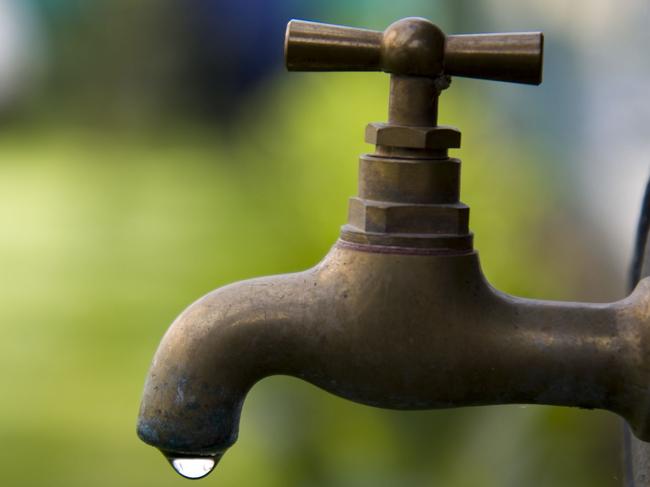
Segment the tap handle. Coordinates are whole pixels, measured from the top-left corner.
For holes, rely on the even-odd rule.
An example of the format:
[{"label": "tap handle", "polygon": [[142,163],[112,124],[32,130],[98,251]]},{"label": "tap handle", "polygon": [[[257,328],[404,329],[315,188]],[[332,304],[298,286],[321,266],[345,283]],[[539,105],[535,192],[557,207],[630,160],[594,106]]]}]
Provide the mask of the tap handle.
[{"label": "tap handle", "polygon": [[288,23],[285,40],[285,56],[287,69],[293,71],[382,71],[397,74],[432,77],[447,75],[530,84],[540,84],[542,78],[543,36],[542,32],[496,34],[446,35],[434,24],[423,18],[406,18],[391,24],[384,32],[297,20],[292,20]]},{"label": "tap handle", "polygon": [[542,82],[543,50],[543,32],[525,32],[523,33],[513,33],[454,35],[447,36],[445,48],[445,70],[447,74],[464,77],[538,85]]},{"label": "tap handle", "polygon": [[285,38],[285,57],[287,69],[291,71],[380,71],[381,54],[382,32],[376,31],[293,19],[288,23]]}]

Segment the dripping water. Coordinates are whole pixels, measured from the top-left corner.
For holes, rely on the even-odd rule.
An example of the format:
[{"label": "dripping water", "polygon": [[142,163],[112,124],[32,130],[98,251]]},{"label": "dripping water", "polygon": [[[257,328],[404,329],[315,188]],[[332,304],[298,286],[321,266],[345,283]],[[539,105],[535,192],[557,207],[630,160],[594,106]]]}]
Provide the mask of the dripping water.
[{"label": "dripping water", "polygon": [[163,452],[170,464],[177,473],[182,476],[189,479],[199,479],[204,477],[211,473],[219,461],[222,455],[218,454],[213,456],[205,456],[195,455],[195,456],[180,454]]}]

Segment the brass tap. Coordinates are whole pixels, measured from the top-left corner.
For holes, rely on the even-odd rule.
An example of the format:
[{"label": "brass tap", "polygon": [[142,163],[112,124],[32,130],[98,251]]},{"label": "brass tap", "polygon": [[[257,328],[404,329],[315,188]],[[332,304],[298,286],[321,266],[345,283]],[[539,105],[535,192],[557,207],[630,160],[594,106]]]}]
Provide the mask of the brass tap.
[{"label": "brass tap", "polygon": [[543,40],[542,33],[494,34],[447,36],[426,19],[407,18],[390,25],[384,33],[294,20],[287,27],[285,54],[289,70],[382,70],[391,74],[388,123],[369,124],[365,140],[376,145],[375,153],[360,157],[359,195],[350,199],[348,223],[342,227],[340,239],[320,263],[305,272],[243,281],[213,291],[190,306],[175,320],[161,341],[146,382],[138,424],[138,436],[172,458],[218,458],[236,441],[241,407],[247,393],[257,381],[274,374],[293,375],[355,402],[392,409],[423,409],[511,403],[543,404],[607,409],[624,417],[640,439],[650,441],[648,390],[650,346],[650,280],[641,281],[634,292],[622,301],[606,304],[538,301],[510,296],[493,288],[484,278],[469,228],[469,208],[459,201],[460,161],[447,155],[448,149],[460,147],[460,131],[437,125],[438,98],[454,75],[531,84],[541,83]]}]

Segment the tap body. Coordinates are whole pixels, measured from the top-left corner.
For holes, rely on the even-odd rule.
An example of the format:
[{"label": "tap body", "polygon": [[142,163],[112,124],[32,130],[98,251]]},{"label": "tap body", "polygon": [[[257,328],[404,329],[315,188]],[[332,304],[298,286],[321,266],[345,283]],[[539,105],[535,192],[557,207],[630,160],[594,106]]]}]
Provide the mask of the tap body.
[{"label": "tap body", "polygon": [[178,317],[162,340],[146,383],[138,427],[139,437],[162,450],[188,454],[220,454],[236,441],[241,406],[248,391],[260,378],[280,374],[296,376],[341,397],[373,406],[397,409],[419,409],[514,403],[532,403],[609,409],[628,419],[638,437],[649,440],[647,394],[648,321],[650,281],[642,281],[630,298],[611,304],[595,304],[539,301],[513,297],[496,290],[484,279],[476,252],[452,255],[421,252],[399,253],[380,247],[360,246],[339,241],[320,264],[305,272],[248,280],[220,288],[197,301]]},{"label": "tap body", "polygon": [[543,404],[609,409],[626,419],[639,439],[650,442],[650,280],[641,281],[629,298],[605,304],[538,301],[510,296],[493,288],[484,278],[468,224],[469,208],[460,202],[460,160],[448,157],[448,149],[460,147],[460,131],[437,125],[438,96],[449,84],[449,74],[536,84],[541,82],[542,34],[538,33],[446,37],[437,27],[423,19],[404,19],[389,26],[384,33],[301,22],[288,25],[286,49],[287,65],[293,69],[381,69],[391,72],[388,123],[368,125],[365,139],[376,146],[375,152],[360,158],[358,196],[350,199],[348,223],[342,227],[341,238],[318,265],[304,272],[242,281],[213,291],[187,308],[168,329],[155,355],[146,383],[138,423],[138,435],[170,456],[210,455],[216,458],[236,441],[242,403],[251,387],[266,376],[281,374],[295,376],[337,395],[364,404],[393,409],[423,409],[515,403]]}]

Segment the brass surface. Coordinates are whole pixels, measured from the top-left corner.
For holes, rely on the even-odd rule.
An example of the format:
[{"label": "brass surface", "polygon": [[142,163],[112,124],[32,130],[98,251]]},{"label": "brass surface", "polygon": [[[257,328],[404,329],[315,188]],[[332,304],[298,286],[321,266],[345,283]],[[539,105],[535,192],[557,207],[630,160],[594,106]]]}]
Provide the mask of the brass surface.
[{"label": "brass surface", "polygon": [[543,39],[542,33],[447,36],[436,26],[427,20],[419,18],[407,18],[395,22],[382,32],[292,20],[287,27],[285,49],[287,67],[291,70],[382,70],[391,74],[388,107],[388,123],[370,123],[366,129],[366,141],[376,145],[375,154],[362,156],[359,171],[359,196],[351,199],[348,222],[342,230],[341,239],[352,243],[435,249],[440,252],[471,251],[473,238],[468,227],[468,209],[458,200],[460,160],[448,158],[448,149],[460,147],[461,134],[457,129],[437,125],[438,100],[441,92],[450,85],[450,74],[527,83],[541,83]]},{"label": "brass surface", "polygon": [[382,146],[398,147],[429,150],[436,149],[460,148],[461,133],[455,127],[426,126],[426,125],[411,127],[401,125],[393,123],[369,123],[366,129],[365,141],[371,144]]},{"label": "brass surface", "polygon": [[341,238],[349,242],[402,247],[424,247],[446,251],[470,251],[472,247],[472,237],[469,227],[469,208],[459,201],[460,187],[460,159],[447,157],[447,149],[460,146],[460,132],[452,127],[429,126],[410,126],[370,123],[366,130],[366,140],[377,144],[375,153],[361,156],[359,164],[359,195],[350,199],[348,223],[343,227]]},{"label": "brass surface", "polygon": [[287,27],[285,42],[286,65],[289,70],[314,71],[382,71],[399,74],[429,77],[436,77],[444,73],[449,75],[533,84],[541,83],[542,69],[543,34],[539,32],[459,35],[445,36],[439,28],[427,20],[420,18],[406,18],[393,23],[383,32],[297,20],[290,21]]},{"label": "brass surface", "polygon": [[361,250],[344,244],[335,246],[320,264],[308,271],[235,283],[212,292],[189,307],[171,326],[159,346],[146,384],[138,428],[140,438],[166,451],[207,454],[225,451],[236,440],[240,408],[247,393],[256,382],[269,375],[284,374],[299,377],[337,395],[372,406],[399,409],[445,408],[489,404],[530,403],[610,409],[626,418],[640,438],[649,439],[647,394],[650,329],[647,325],[650,302],[650,281],[644,280],[630,297],[618,303],[596,304],[535,301],[508,296],[492,288],[482,275],[477,254],[453,255],[407,255],[379,247]]},{"label": "brass surface", "polygon": [[454,76],[458,76],[538,85],[542,82],[543,46],[543,34],[538,32],[530,33],[502,34],[453,35],[447,37],[445,53],[445,70]]},{"label": "brass surface", "polygon": [[351,199],[348,223],[342,228],[340,239],[320,264],[305,272],[243,281],[216,290],[189,306],[170,327],[157,350],[146,382],[138,423],[139,437],[166,452],[189,455],[222,453],[236,441],[241,407],[249,388],[268,375],[283,374],[296,376],[339,396],[373,406],[398,409],[442,408],[515,403],[545,404],[607,409],[626,418],[638,439],[650,440],[650,404],[647,400],[650,364],[650,280],[641,281],[634,292],[622,301],[605,304],[536,301],[509,296],[493,288],[484,278],[468,225],[469,209],[459,201],[460,160],[447,157],[447,149],[459,146],[460,132],[436,125],[437,98],[453,71],[478,77],[524,82],[536,81],[541,73],[541,35],[470,36],[452,41],[424,19],[405,19],[392,25],[383,33],[294,21],[287,28],[286,52],[289,69],[392,69],[388,124],[372,124],[365,134],[377,144],[375,153],[360,157],[358,196]]}]

